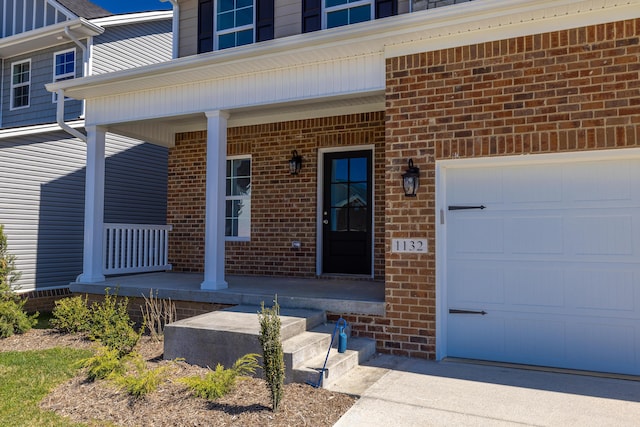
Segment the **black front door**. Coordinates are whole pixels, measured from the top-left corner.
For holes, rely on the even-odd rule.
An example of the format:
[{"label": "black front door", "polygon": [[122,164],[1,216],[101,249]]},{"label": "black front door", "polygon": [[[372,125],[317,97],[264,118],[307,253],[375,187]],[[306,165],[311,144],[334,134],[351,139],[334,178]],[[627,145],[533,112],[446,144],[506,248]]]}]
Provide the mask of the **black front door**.
[{"label": "black front door", "polygon": [[372,253],[372,211],[371,207],[372,185],[372,161],[371,150],[350,152],[328,153],[324,155],[324,188],[322,217],[323,221],[323,273],[358,274],[371,275]]}]

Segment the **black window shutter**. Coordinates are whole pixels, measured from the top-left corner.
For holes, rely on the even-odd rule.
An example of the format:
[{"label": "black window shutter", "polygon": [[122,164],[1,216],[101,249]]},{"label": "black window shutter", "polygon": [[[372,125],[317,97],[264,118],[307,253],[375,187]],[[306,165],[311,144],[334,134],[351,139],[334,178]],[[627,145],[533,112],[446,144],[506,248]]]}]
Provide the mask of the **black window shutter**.
[{"label": "black window shutter", "polygon": [[274,39],[274,0],[257,0],[256,11],[256,42]]},{"label": "black window shutter", "polygon": [[321,24],[322,0],[302,0],[302,32],[305,33],[320,30],[321,28]]},{"label": "black window shutter", "polygon": [[377,19],[397,15],[397,0],[375,0],[375,18]]},{"label": "black window shutter", "polygon": [[198,53],[201,53],[213,51],[213,30],[214,32],[213,0],[198,0]]}]

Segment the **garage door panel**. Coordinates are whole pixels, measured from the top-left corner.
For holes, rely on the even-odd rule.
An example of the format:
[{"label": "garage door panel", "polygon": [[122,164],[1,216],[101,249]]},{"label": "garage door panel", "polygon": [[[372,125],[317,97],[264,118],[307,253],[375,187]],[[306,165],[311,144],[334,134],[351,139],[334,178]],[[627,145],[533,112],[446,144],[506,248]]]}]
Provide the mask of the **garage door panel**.
[{"label": "garage door panel", "polygon": [[556,308],[565,306],[564,274],[562,270],[541,267],[536,269],[530,268],[505,268],[505,282],[507,285],[505,292],[506,296],[506,302],[513,305],[533,307],[537,311],[547,308]]},{"label": "garage door panel", "polygon": [[[557,168],[546,165],[536,165],[529,168],[523,172],[521,168],[515,167],[506,167],[503,174],[504,196],[505,203],[515,204],[528,203],[556,203],[562,200],[562,187],[558,184],[562,182],[562,171]],[[536,181],[536,186],[527,186],[533,177]],[[526,186],[528,191],[521,191]]]},{"label": "garage door panel", "polygon": [[495,353],[504,354],[504,321],[500,318],[468,314],[449,315],[449,322],[454,329],[463,329],[470,332],[464,336],[458,335],[450,335],[448,340],[450,348],[449,355],[453,357],[459,357],[483,359],[489,358]]},{"label": "garage door panel", "polygon": [[584,162],[564,165],[564,178],[565,193],[568,200],[580,202],[587,201],[596,201],[600,203],[604,201],[621,200],[632,200],[631,183],[638,178],[635,165],[632,169],[630,162],[619,162],[606,161],[604,162]]},{"label": "garage door panel", "polygon": [[[640,157],[601,161],[573,162],[557,157],[544,164],[480,167],[470,161],[468,169],[458,164],[444,173],[447,205],[485,205],[486,209],[446,211],[445,230],[447,253],[445,280],[446,288],[446,353],[450,356],[640,375]],[[486,315],[449,313],[449,309],[467,310]]]},{"label": "garage door panel", "polygon": [[518,254],[562,254],[564,250],[563,243],[563,218],[560,216],[539,216],[535,217],[517,217],[507,222],[505,234],[511,237],[508,241],[511,245],[510,252]]},{"label": "garage door panel", "polygon": [[633,219],[630,214],[624,215],[608,215],[604,214],[597,216],[574,216],[571,221],[569,241],[573,242],[573,252],[579,255],[629,255],[633,254]]},{"label": "garage door panel", "polygon": [[464,253],[469,254],[491,253],[495,254],[504,252],[503,241],[504,227],[502,218],[490,217],[465,217],[459,219],[451,231],[456,237],[453,244],[449,248],[450,252],[454,254]]},{"label": "garage door panel", "polygon": [[453,269],[450,276],[449,299],[451,302],[451,307],[468,306],[470,302],[475,305],[492,304],[504,304],[504,287],[503,270],[496,268],[489,268],[479,265],[475,265],[465,268]]},{"label": "garage door panel", "polygon": [[[584,269],[576,270],[572,269],[567,271],[567,281],[570,285],[569,294],[573,295],[572,303],[574,308],[578,310],[588,310],[594,315],[608,316],[619,315],[624,316],[629,315],[638,316],[638,293],[639,285],[637,277],[631,270],[604,270]],[[598,310],[597,314],[592,310]]]},{"label": "garage door panel", "polygon": [[458,171],[454,177],[452,177],[453,183],[451,192],[448,195],[448,204],[453,205],[484,204],[488,203],[497,204],[501,204],[503,199],[502,188],[502,171],[498,169],[487,170],[480,178],[472,171],[463,170]]},{"label": "garage door panel", "polygon": [[563,367],[573,367],[578,369],[628,373],[638,375],[640,374],[640,362],[637,355],[638,346],[636,329],[635,325],[621,324],[612,319],[608,321],[592,322],[586,320],[582,322],[572,322],[567,325],[567,339],[566,343],[567,357]]},{"label": "garage door panel", "polygon": [[565,347],[566,341],[565,323],[563,321],[544,319],[539,316],[533,316],[528,318],[522,317],[511,318],[506,324],[506,336],[514,337],[506,342],[506,354],[502,361],[516,361],[523,364],[553,364],[554,361],[566,359],[566,351]]}]

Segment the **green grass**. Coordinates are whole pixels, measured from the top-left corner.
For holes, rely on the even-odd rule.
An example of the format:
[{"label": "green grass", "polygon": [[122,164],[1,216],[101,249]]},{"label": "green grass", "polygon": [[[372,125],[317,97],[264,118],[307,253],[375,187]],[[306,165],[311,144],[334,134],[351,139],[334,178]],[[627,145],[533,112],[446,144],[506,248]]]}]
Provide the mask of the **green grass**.
[{"label": "green grass", "polygon": [[77,371],[77,361],[91,356],[91,351],[66,348],[55,348],[49,350],[0,353],[0,426],[14,427],[19,426],[79,426],[83,424],[75,424],[51,412],[41,411],[38,406],[40,401],[59,384],[72,377]]}]

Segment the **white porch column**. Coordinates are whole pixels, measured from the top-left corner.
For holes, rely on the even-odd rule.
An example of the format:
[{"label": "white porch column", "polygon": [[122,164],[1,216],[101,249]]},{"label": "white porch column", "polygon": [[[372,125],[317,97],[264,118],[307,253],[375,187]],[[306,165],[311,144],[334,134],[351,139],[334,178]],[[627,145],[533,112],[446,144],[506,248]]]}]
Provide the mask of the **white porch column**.
[{"label": "white porch column", "polygon": [[77,278],[77,282],[90,283],[104,282],[103,267],[104,205],[105,170],[105,151],[106,129],[94,126],[87,126],[85,185],[84,243],[83,256],[83,273]]},{"label": "white porch column", "polygon": [[225,280],[225,195],[227,136],[227,121],[229,114],[223,111],[206,112],[207,121],[206,190],[205,250],[204,275],[204,281],[201,285],[201,289],[213,290],[227,288],[228,284]]}]

